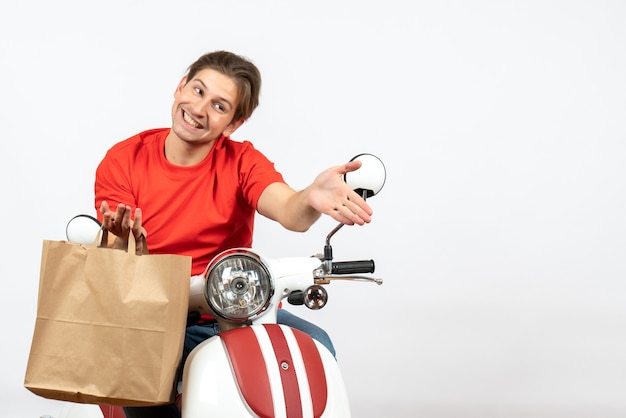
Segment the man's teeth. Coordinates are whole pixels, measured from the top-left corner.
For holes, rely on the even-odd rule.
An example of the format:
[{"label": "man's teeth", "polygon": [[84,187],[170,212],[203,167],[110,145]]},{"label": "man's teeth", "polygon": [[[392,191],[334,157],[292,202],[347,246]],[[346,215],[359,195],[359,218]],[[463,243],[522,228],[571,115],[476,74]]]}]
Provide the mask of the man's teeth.
[{"label": "man's teeth", "polygon": [[198,123],[185,112],[183,112],[183,116],[185,121],[191,125],[196,128],[202,128],[200,127],[203,126]]}]

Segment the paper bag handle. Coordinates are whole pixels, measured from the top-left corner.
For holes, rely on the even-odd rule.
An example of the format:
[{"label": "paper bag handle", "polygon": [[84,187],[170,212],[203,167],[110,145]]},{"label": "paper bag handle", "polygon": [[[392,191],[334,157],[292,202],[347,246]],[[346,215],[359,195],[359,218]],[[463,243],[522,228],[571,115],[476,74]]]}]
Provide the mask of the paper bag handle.
[{"label": "paper bag handle", "polygon": [[[93,243],[93,247],[108,247],[108,235],[109,231],[102,226],[98,231],[98,232]],[[136,255],[136,240],[131,230],[129,234],[127,253],[131,254]],[[130,251],[132,247],[132,252]]]}]

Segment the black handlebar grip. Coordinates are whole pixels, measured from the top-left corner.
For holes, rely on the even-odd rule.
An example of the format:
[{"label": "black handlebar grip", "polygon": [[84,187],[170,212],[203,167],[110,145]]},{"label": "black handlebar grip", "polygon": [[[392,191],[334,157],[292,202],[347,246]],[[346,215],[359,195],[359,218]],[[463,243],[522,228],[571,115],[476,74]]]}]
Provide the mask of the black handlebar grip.
[{"label": "black handlebar grip", "polygon": [[374,273],[375,268],[374,260],[363,260],[361,261],[335,262],[332,263],[332,267],[331,274],[345,274],[368,273]]}]

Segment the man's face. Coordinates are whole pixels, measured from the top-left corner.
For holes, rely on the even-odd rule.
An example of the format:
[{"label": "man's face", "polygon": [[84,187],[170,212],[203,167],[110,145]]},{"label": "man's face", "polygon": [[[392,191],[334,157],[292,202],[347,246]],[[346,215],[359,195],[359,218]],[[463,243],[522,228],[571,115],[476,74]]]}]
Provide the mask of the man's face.
[{"label": "man's face", "polygon": [[223,134],[227,136],[233,133],[244,121],[233,121],[233,117],[239,102],[237,87],[232,79],[213,69],[205,69],[197,73],[190,81],[184,76],[174,94],[175,99],[172,108],[172,130],[180,139],[188,143],[205,143],[214,141]]}]

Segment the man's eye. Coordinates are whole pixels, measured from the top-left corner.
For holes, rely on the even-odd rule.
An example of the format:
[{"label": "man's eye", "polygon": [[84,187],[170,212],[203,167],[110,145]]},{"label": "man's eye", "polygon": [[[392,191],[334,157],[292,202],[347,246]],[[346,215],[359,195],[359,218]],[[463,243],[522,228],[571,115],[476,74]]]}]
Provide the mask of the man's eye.
[{"label": "man's eye", "polygon": [[214,105],[217,110],[221,112],[224,112],[226,110],[224,106],[220,103],[215,103]]}]

